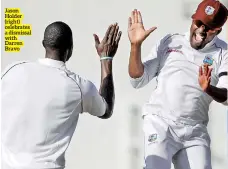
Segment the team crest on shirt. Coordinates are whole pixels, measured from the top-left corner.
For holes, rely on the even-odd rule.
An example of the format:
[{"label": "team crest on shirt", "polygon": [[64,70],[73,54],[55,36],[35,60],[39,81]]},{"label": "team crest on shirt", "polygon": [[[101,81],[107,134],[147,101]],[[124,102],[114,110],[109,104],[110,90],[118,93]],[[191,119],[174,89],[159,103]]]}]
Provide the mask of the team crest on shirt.
[{"label": "team crest on shirt", "polygon": [[203,61],[204,64],[208,64],[209,66],[213,65],[213,63],[214,59],[213,59],[212,55],[206,55]]},{"label": "team crest on shirt", "polygon": [[214,12],[215,10],[216,9],[210,6],[207,6],[205,9],[205,13],[208,15],[212,15]]},{"label": "team crest on shirt", "polygon": [[148,137],[148,142],[152,142],[151,143],[156,141],[158,137],[158,135],[157,134],[153,134]]}]

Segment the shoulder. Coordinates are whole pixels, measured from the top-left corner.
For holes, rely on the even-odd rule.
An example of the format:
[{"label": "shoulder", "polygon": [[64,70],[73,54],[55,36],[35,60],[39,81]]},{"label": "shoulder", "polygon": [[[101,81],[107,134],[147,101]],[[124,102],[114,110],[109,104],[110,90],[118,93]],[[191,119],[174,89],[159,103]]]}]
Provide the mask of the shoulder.
[{"label": "shoulder", "polygon": [[7,65],[2,72],[1,77],[2,79],[3,77],[4,76],[12,69],[18,66],[20,66],[26,63],[31,63],[28,61],[16,61],[12,63]]},{"label": "shoulder", "polygon": [[222,63],[222,62],[226,60],[227,63],[228,61],[228,46],[227,42],[226,42],[223,40],[219,38],[217,38],[214,45],[215,45],[215,47],[219,49],[220,53],[218,57],[218,60],[221,65]]},{"label": "shoulder", "polygon": [[182,40],[186,37],[184,36],[186,35],[178,33],[174,33],[172,34],[167,34],[159,41],[160,43],[160,45],[162,45],[166,46],[172,43],[174,43],[178,40]]},{"label": "shoulder", "polygon": [[84,94],[85,94],[94,89],[96,89],[95,85],[89,80],[85,78],[84,78],[77,74],[69,70],[66,70],[66,73],[68,77],[76,83],[83,93]]},{"label": "shoulder", "polygon": [[215,45],[216,47],[221,49],[224,54],[228,52],[228,46],[227,42],[226,42],[223,40],[219,38],[218,37],[215,43]]}]

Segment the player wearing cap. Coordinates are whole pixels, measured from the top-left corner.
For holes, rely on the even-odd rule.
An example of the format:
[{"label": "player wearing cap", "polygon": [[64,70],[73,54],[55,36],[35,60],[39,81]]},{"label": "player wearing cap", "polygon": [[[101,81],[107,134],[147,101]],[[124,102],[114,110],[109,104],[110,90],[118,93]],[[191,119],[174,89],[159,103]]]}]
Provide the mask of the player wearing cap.
[{"label": "player wearing cap", "polygon": [[2,75],[2,135],[1,145],[2,151],[2,167],[5,169],[52,169],[56,168],[61,169],[65,168],[65,152],[68,147],[77,124],[80,113],[87,112],[92,115],[104,119],[111,117],[114,104],[114,88],[112,72],[112,59],[116,53],[121,35],[117,24],[110,25],[103,40],[100,42],[98,36],[94,34],[96,48],[101,61],[101,83],[99,93],[91,81],[85,79],[67,69],[65,64],[70,58],[72,53],[73,45],[72,31],[68,25],[62,22],[54,22],[45,28],[43,44],[46,52],[45,58],[35,62],[21,62],[15,63],[7,67]]},{"label": "player wearing cap", "polygon": [[227,19],[228,12],[226,7],[218,1],[212,0],[205,0],[199,4],[195,13],[192,17],[192,24],[189,32],[185,34],[176,34],[168,35],[162,39],[153,47],[151,52],[147,58],[141,61],[141,46],[143,42],[156,27],[146,30],[144,29],[140,12],[136,10],[133,11],[129,20],[129,24],[128,33],[131,45],[129,64],[129,74],[134,88],[140,88],[146,85],[155,77],[157,78],[157,86],[149,100],[143,107],[143,114],[144,124],[143,128],[145,136],[145,169],[170,169],[172,161],[176,169],[211,169],[210,139],[207,130],[209,104],[214,100],[224,105],[228,105],[227,97],[228,79],[228,55],[227,44],[216,36],[222,31],[222,27]]}]

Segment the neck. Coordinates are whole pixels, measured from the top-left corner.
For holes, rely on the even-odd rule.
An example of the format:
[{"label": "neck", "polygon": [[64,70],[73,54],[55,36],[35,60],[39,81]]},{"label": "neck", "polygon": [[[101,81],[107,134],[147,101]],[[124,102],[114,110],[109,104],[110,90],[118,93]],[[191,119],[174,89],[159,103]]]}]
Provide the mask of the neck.
[{"label": "neck", "polygon": [[56,50],[46,49],[45,59],[46,58],[47,58],[59,61],[63,61],[65,64],[65,61],[61,59],[59,52],[55,51]]}]

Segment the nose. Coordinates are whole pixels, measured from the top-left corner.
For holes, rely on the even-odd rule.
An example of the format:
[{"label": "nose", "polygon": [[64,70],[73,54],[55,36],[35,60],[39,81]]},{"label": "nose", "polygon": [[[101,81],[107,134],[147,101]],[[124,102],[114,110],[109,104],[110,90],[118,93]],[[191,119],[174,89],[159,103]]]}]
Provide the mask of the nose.
[{"label": "nose", "polygon": [[200,28],[202,32],[207,32],[208,30],[206,26],[205,25],[201,25]]},{"label": "nose", "polygon": [[213,31],[213,30],[209,28],[209,27],[205,25],[201,25],[202,28],[201,28],[204,33],[214,32]]}]

